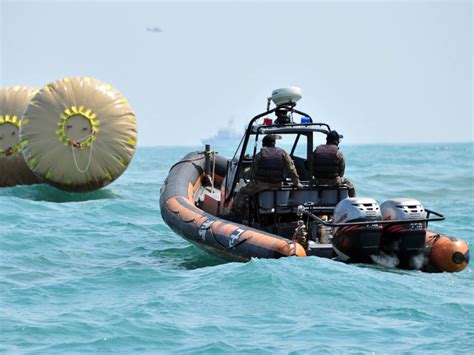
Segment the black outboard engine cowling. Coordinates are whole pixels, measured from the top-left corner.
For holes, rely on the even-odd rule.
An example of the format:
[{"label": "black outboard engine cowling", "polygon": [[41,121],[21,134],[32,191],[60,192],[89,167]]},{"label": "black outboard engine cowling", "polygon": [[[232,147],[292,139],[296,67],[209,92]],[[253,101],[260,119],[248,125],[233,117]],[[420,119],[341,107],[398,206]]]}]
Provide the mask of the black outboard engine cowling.
[{"label": "black outboard engine cowling", "polygon": [[[379,254],[380,243],[382,231],[382,227],[377,224],[362,225],[342,226],[333,228],[333,237],[332,241],[334,249],[340,260],[347,262],[356,262],[369,263],[373,262],[372,256]],[[377,202],[370,198],[363,198],[355,197],[345,199],[341,201],[336,205],[334,213],[333,223],[366,222],[381,221],[382,217],[380,212],[380,208]]]},{"label": "black outboard engine cowling", "polygon": [[[381,250],[388,255],[397,257],[399,261],[398,267],[408,269],[421,269],[423,265],[425,248],[426,230],[426,222],[417,222],[415,223],[401,223],[384,225],[381,245]],[[414,199],[402,198],[398,198],[385,201],[381,206],[381,212],[384,220],[402,220],[421,219],[426,218],[426,211],[420,202]]]}]

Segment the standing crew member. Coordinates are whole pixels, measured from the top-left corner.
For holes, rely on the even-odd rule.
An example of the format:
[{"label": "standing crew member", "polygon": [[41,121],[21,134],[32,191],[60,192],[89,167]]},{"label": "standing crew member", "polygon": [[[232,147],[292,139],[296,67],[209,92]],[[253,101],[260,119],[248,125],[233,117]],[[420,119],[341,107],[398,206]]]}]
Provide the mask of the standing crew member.
[{"label": "standing crew member", "polygon": [[300,182],[294,163],[290,156],[282,149],[275,146],[275,141],[282,137],[271,134],[264,136],[262,143],[262,148],[255,158],[250,170],[251,181],[245,186],[240,189],[234,199],[230,215],[233,218],[240,218],[246,214],[246,199],[262,191],[273,188],[281,187],[281,183],[284,181],[285,177],[289,177],[298,188],[304,187]]},{"label": "standing crew member", "polygon": [[340,141],[344,136],[339,135],[337,131],[333,130],[327,134],[325,145],[319,145],[313,153],[313,163],[314,175],[317,184],[338,185],[343,184],[349,186],[349,197],[353,197],[356,195],[354,186],[348,179],[344,177],[345,167],[345,160],[343,155],[338,146]]}]

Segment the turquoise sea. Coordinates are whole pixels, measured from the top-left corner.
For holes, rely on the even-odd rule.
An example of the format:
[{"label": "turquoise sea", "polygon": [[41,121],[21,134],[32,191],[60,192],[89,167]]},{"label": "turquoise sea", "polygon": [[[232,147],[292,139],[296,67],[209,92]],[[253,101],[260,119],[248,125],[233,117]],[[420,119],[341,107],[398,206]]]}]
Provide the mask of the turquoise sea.
[{"label": "turquoise sea", "polygon": [[[431,274],[414,271],[404,271],[364,265],[348,265],[316,257],[273,260],[256,259],[246,263],[225,263],[199,250],[171,231],[161,218],[159,207],[159,190],[170,166],[189,151],[203,147],[139,148],[128,170],[115,182],[102,190],[87,194],[66,193],[46,185],[0,188],[0,350],[9,353],[80,353],[84,352],[225,353],[271,354],[276,353],[472,353],[474,346],[474,274],[472,265],[460,273]],[[346,174],[356,185],[359,196],[373,197],[380,202],[393,197],[412,197],[421,201],[426,207],[445,214],[448,220],[432,224],[431,229],[461,237],[474,245],[474,143],[456,144],[341,146],[347,161]],[[230,156],[231,150],[220,147],[219,152]]]}]

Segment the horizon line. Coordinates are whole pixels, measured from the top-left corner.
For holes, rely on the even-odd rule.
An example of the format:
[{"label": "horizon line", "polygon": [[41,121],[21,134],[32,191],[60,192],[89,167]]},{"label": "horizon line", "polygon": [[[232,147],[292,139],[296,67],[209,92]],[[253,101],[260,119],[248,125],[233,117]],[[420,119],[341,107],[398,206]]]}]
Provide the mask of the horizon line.
[{"label": "horizon line", "polygon": [[[389,143],[385,142],[360,143],[342,143],[342,145],[347,146],[352,146],[375,145],[384,145],[388,146],[393,145],[421,145],[444,144],[465,144],[474,143],[474,139],[470,141],[449,141],[427,142],[393,142]],[[181,144],[171,145],[173,144],[165,145],[161,144],[153,145],[142,145],[139,143],[136,147],[145,148],[151,148],[158,147],[162,148],[169,147],[195,147],[204,146],[206,143],[198,144]],[[210,145],[213,146],[221,147],[224,145],[220,144],[218,145]],[[238,142],[236,146],[237,148]]]}]

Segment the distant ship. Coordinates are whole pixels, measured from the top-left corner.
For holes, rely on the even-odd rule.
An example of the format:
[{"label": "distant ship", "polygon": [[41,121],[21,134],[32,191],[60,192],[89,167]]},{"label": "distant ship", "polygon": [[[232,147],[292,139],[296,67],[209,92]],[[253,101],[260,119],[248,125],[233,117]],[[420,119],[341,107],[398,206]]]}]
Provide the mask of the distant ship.
[{"label": "distant ship", "polygon": [[147,30],[149,32],[157,32],[155,33],[163,32],[163,31],[160,27],[156,27],[156,26],[154,27],[147,27],[146,31]]},{"label": "distant ship", "polygon": [[229,146],[234,147],[238,145],[242,138],[242,135],[245,128],[242,128],[240,131],[233,126],[234,119],[230,119],[226,128],[222,128],[218,130],[216,134],[207,138],[201,140],[201,144],[209,144],[212,146]]},{"label": "distant ship", "polygon": [[216,134],[210,137],[201,140],[202,144],[209,144],[212,146],[222,146],[227,145],[234,146],[239,143],[242,137],[242,133],[238,133],[238,132],[232,129],[219,129]]}]

